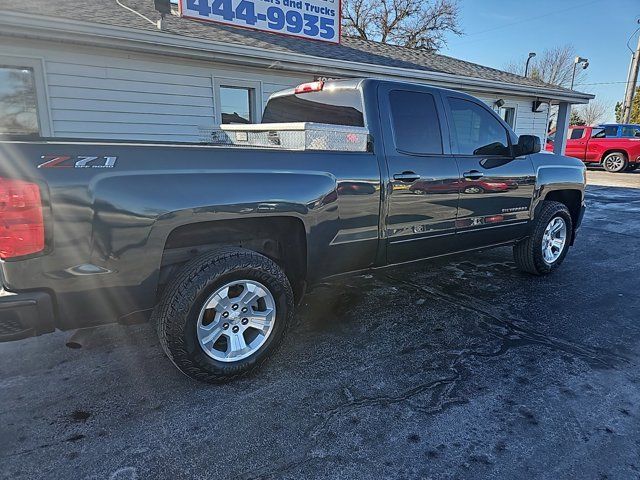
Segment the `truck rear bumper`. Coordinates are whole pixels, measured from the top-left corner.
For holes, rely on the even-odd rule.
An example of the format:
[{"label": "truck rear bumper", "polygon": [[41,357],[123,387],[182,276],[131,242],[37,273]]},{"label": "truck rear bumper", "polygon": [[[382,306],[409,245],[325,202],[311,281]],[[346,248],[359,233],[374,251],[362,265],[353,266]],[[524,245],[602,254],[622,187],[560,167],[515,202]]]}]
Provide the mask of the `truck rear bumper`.
[{"label": "truck rear bumper", "polygon": [[45,292],[26,292],[18,294],[0,290],[0,342],[12,341],[55,331],[55,327],[53,303],[50,295]]}]

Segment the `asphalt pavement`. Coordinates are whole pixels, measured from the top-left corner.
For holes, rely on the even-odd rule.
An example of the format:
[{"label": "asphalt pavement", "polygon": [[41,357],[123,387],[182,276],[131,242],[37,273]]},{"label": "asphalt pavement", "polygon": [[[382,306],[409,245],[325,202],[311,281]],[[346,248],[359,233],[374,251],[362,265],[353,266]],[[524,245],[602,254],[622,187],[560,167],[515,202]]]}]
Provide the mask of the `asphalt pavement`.
[{"label": "asphalt pavement", "polygon": [[640,174],[589,172],[588,211],[576,242],[559,271],[542,279],[517,272],[509,248],[477,252],[323,284],[308,295],[281,350],[256,376],[223,386],[202,385],[183,376],[165,359],[150,325],[104,327],[81,334],[82,349],[66,348],[70,333],[63,332],[0,345],[0,477],[10,479],[361,479],[378,478],[473,479],[640,479]]}]

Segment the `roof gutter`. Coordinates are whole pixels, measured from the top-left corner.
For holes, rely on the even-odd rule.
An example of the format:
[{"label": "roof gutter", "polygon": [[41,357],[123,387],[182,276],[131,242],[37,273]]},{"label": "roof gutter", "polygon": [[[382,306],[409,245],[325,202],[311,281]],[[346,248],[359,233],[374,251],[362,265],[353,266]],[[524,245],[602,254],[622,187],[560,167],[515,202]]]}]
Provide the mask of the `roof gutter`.
[{"label": "roof gutter", "polygon": [[42,17],[10,11],[0,11],[0,31],[7,36],[86,45],[195,59],[256,67],[314,74],[356,77],[375,76],[406,80],[431,82],[449,88],[462,88],[480,92],[493,92],[536,97],[556,102],[587,103],[595,95],[560,89],[521,85],[492,80],[434,72],[354,62],[260,48],[243,45],[225,43],[164,32],[49,17]]}]

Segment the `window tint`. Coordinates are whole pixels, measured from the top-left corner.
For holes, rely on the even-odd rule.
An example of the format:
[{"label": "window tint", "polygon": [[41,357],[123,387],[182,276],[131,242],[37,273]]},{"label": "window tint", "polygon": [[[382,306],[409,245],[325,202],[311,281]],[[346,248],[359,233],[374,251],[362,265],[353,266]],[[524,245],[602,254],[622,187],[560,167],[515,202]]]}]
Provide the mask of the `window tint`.
[{"label": "window tint", "polygon": [[630,126],[623,126],[622,129],[621,136],[624,137],[634,137],[636,133],[636,132],[640,132],[640,127]]},{"label": "window tint", "polygon": [[34,72],[31,68],[5,67],[0,65],[0,134],[23,135],[39,135],[39,127],[37,111],[37,102]]},{"label": "window tint", "polygon": [[592,128],[591,138],[601,138],[610,137],[606,134],[606,130],[601,128],[598,129],[594,128],[593,130]]},{"label": "window tint", "polygon": [[575,128],[571,130],[571,134],[569,138],[572,139],[578,139],[582,138],[584,133],[584,129],[580,128]]},{"label": "window tint", "polygon": [[617,133],[618,127],[614,125],[615,126],[605,126],[604,129],[604,136],[600,138],[609,137],[616,137]]},{"label": "window tint", "polygon": [[434,98],[431,94],[398,90],[390,91],[389,97],[391,109],[391,117],[396,147],[399,151],[417,154],[443,154],[440,124],[435,104]]},{"label": "window tint", "polygon": [[248,124],[254,121],[251,105],[252,101],[253,89],[248,88],[224,86],[220,86],[221,118],[223,124]]},{"label": "window tint", "polygon": [[457,153],[467,155],[498,155],[505,156],[510,154],[507,132],[500,122],[489,112],[484,108],[470,101],[456,98],[449,98],[452,122],[452,136],[457,148]]},{"label": "window tint", "polygon": [[280,96],[272,98],[267,103],[262,119],[262,123],[310,122],[331,124],[363,127],[364,123],[363,107],[360,92],[356,89],[335,89],[328,91],[313,92]]}]

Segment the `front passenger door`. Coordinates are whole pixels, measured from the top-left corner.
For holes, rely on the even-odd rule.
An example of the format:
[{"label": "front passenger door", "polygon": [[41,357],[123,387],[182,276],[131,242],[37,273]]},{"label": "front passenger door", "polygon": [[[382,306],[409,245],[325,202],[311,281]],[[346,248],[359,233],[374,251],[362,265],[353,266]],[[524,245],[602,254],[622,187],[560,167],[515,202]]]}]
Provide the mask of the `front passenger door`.
[{"label": "front passenger door", "polygon": [[447,113],[451,135],[452,149],[455,154],[461,174],[459,186],[460,199],[458,204],[457,235],[460,249],[474,248],[496,244],[519,238],[525,234],[530,212],[535,184],[535,175],[531,159],[527,156],[513,157],[512,141],[517,137],[497,115],[483,104],[470,98],[447,95]]}]

